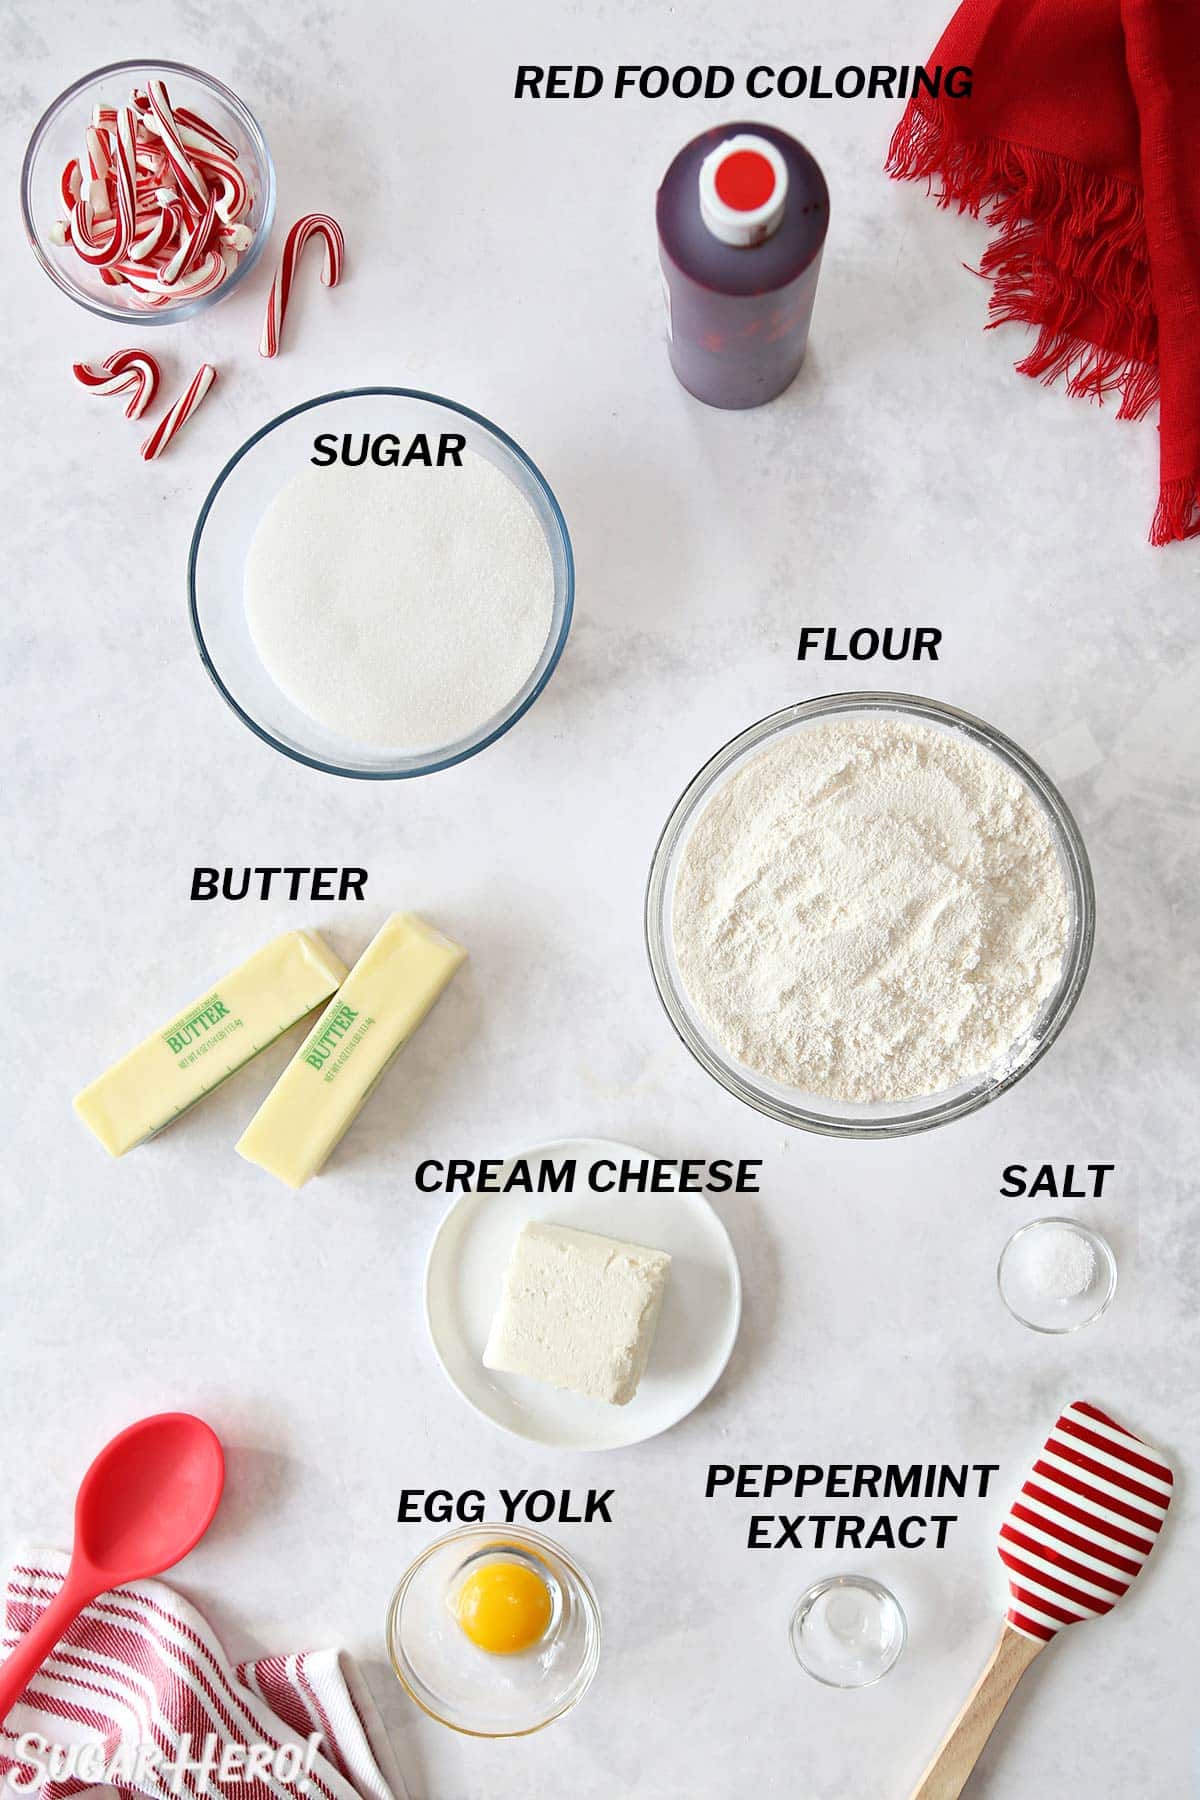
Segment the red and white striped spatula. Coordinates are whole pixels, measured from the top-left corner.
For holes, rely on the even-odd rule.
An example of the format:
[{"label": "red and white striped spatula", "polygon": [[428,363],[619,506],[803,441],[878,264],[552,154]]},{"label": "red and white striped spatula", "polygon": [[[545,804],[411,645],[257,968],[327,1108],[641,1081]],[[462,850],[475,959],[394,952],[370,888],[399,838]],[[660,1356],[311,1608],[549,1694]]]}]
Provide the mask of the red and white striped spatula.
[{"label": "red and white striped spatula", "polygon": [[1154,1548],[1172,1497],[1173,1473],[1160,1454],[1095,1407],[1080,1400],[1061,1414],[1001,1527],[998,1551],[1009,1572],[1010,1604],[998,1644],[985,1671],[913,1793],[912,1800],[957,1800],[1018,1680],[1035,1657],[1063,1626],[1107,1613],[1127,1591]]}]

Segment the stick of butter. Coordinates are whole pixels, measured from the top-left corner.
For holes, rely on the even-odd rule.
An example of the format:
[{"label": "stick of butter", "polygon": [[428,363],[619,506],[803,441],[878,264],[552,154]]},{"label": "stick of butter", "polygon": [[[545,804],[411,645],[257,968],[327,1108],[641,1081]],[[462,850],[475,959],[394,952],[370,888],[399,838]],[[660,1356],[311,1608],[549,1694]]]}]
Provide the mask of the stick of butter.
[{"label": "stick of butter", "polygon": [[240,1154],[297,1189],[319,1171],[353,1121],[397,1052],[421,1023],[468,953],[412,914],[395,913],[373,939],[235,1146]]},{"label": "stick of butter", "polygon": [[122,1155],[172,1122],[335,992],[348,970],[315,932],[296,930],[276,938],[87,1087],[73,1101],[78,1115],[114,1158]]}]

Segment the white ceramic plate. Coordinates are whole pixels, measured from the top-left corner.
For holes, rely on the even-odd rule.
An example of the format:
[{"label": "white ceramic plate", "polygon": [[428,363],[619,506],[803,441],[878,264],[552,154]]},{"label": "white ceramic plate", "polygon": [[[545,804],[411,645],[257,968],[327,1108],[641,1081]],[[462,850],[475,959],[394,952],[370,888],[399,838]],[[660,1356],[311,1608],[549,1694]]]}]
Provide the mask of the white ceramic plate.
[{"label": "white ceramic plate", "polygon": [[[741,1282],[735,1255],[724,1227],[704,1196],[673,1194],[597,1194],[585,1188],[572,1194],[472,1194],[458,1198],[445,1216],[430,1248],[425,1281],[426,1318],[433,1346],[451,1382],[476,1410],[508,1432],[546,1446],[579,1451],[617,1448],[642,1441],[675,1425],[702,1401],[722,1374],[736,1339],[741,1310]],[[670,1277],[646,1373],[633,1400],[622,1408],[484,1368],[482,1357],[512,1246],[523,1223],[532,1219],[609,1235],[671,1254]],[[600,1139],[556,1141],[522,1153],[532,1166],[546,1157],[578,1159],[577,1190],[587,1164],[600,1157],[644,1159],[646,1152]]]}]

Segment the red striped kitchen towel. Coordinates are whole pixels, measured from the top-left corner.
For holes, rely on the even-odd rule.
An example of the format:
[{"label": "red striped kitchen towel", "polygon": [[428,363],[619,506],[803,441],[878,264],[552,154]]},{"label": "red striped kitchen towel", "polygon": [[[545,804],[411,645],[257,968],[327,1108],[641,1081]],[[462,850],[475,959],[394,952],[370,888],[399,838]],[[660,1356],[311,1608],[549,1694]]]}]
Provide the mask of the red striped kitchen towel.
[{"label": "red striped kitchen towel", "polygon": [[[197,1800],[205,1793],[229,1800],[398,1800],[405,1793],[375,1709],[348,1661],[332,1650],[271,1657],[233,1667],[204,1618],[173,1589],[158,1581],[141,1581],[107,1592],[86,1608],[0,1729],[0,1774],[12,1789],[43,1800],[63,1800],[104,1785],[124,1796]],[[39,1550],[21,1555],[7,1574],[2,1650],[6,1656],[59,1591],[69,1560],[60,1552]],[[238,1771],[238,1747],[264,1746],[250,1779]],[[207,1752],[215,1766],[207,1777],[193,1767],[174,1786],[176,1763],[200,1761]],[[313,1733],[321,1736],[307,1771],[299,1761]],[[227,1746],[234,1747],[224,1780],[219,1767]],[[281,1751],[295,1744],[295,1776]],[[152,1748],[135,1767],[137,1749]],[[79,1754],[89,1744],[91,1763]]]},{"label": "red striped kitchen towel", "polygon": [[1139,418],[1160,401],[1160,488],[1150,541],[1159,544],[1200,534],[1200,0],[962,0],[930,62],[973,69],[970,97],[921,94],[910,102],[891,144],[888,168],[894,176],[936,181],[940,203],[983,214],[995,232],[979,271],[993,281],[991,325],[1020,321],[1039,333],[1019,372],[1050,382],[1065,375],[1068,392],[1101,399],[1111,390],[1121,394],[1118,418]]}]

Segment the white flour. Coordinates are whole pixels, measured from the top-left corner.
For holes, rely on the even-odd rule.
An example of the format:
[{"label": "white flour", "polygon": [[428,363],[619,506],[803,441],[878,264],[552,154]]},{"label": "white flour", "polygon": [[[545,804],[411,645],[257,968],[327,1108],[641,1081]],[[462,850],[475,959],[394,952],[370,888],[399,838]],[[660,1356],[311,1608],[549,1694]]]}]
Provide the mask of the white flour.
[{"label": "white flour", "polygon": [[1026,1033],[1058,977],[1068,936],[1069,898],[1040,803],[998,758],[961,737],[892,715],[811,725],[777,740],[729,778],[703,811],[683,852],[675,888],[671,928],[683,984],[698,1012],[730,1055],[765,1077],[824,1097],[853,1102],[898,1101],[936,1093],[990,1068]]},{"label": "white flour", "polygon": [[258,655],[277,686],[312,719],[361,744],[412,751],[444,747],[474,732],[516,696],[540,659],[552,622],[554,583],[550,554],[542,529],[524,496],[498,468],[468,449],[459,468],[332,467],[306,469],[280,491],[258,525],[244,568],[248,627]]}]

